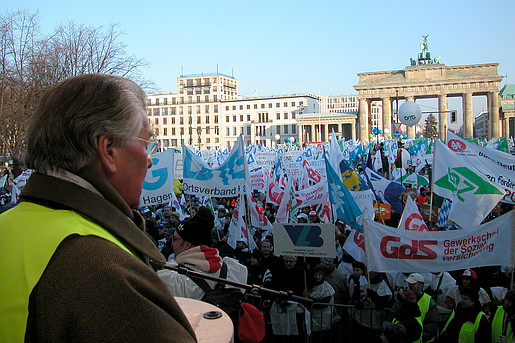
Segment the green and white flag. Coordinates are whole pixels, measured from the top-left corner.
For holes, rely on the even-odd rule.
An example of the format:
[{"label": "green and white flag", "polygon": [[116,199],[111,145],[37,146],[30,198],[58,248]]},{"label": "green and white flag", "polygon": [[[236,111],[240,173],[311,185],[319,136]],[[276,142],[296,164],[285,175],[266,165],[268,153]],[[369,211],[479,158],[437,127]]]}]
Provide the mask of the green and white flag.
[{"label": "green and white flag", "polygon": [[483,174],[469,167],[453,154],[451,150],[439,140],[435,140],[434,158],[433,165],[433,192],[438,195],[445,198],[452,199],[452,206],[449,219],[453,221],[464,228],[468,228],[479,225],[500,200],[504,195],[504,190],[489,181]]}]

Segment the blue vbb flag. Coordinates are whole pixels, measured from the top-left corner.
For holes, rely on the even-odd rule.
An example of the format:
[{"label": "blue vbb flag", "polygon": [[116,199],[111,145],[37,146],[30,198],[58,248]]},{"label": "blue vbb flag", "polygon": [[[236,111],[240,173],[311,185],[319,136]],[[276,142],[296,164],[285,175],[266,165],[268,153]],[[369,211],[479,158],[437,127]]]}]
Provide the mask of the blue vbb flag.
[{"label": "blue vbb flag", "polygon": [[239,188],[245,180],[245,158],[242,137],[240,136],[235,145],[224,162],[216,169],[212,168],[194,154],[190,147],[183,146],[184,165],[183,170],[183,189],[185,194],[190,194],[198,196],[225,197],[236,197],[239,193]]},{"label": "blue vbb flag", "polygon": [[400,183],[386,179],[380,174],[371,169],[364,166],[364,173],[367,179],[369,185],[378,199],[391,205],[392,209],[399,213],[403,213],[403,206],[402,202],[400,198],[403,192],[407,191]]},{"label": "blue vbb flag", "polygon": [[327,176],[330,202],[332,203],[336,212],[338,218],[342,220],[350,226],[358,231],[363,232],[361,225],[357,222],[357,218],[361,216],[362,212],[357,205],[348,189],[343,183],[340,177],[332,167],[328,161],[326,156],[325,161]]}]

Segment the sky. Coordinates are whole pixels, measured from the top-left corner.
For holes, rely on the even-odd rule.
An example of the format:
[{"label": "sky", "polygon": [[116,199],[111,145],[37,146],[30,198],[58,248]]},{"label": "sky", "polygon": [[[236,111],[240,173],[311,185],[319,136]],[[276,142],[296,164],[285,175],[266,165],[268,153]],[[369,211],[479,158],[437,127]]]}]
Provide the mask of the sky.
[{"label": "sky", "polygon": [[[49,34],[60,24],[71,22],[93,26],[116,24],[124,34],[121,39],[127,46],[127,53],[145,59],[149,66],[143,69],[144,77],[154,82],[160,93],[176,93],[176,79],[179,75],[218,72],[234,76],[239,81],[239,94],[245,96],[264,96],[303,93],[326,95],[357,94],[353,87],[360,81],[356,73],[390,70],[401,70],[410,64],[410,58],[416,58],[423,35],[428,35],[429,50],[433,57],[441,56],[441,62],[449,66],[490,63],[499,63],[498,74],[507,77],[501,84],[515,84],[515,43],[513,37],[515,30],[515,1],[441,0],[423,1],[306,1],[302,0],[290,1],[190,1],[156,0],[147,2],[130,0],[120,1],[78,0],[74,1],[54,0],[1,0],[0,9],[2,14],[20,9],[27,9],[31,12],[39,11],[42,32]],[[487,101],[483,99],[474,99],[474,114],[478,113]],[[436,100],[423,107],[423,111],[436,106]],[[458,104],[449,104],[449,108],[462,106]]]}]

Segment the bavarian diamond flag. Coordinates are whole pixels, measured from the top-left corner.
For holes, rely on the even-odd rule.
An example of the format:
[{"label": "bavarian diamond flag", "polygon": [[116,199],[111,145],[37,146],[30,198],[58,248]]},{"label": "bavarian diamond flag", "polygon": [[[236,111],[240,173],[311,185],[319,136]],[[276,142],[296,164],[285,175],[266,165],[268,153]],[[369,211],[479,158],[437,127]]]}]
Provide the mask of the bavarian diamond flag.
[{"label": "bavarian diamond flag", "polygon": [[453,221],[464,228],[469,228],[476,225],[478,226],[504,195],[504,190],[492,183],[478,171],[466,166],[466,164],[455,157],[448,147],[438,140],[435,140],[434,156],[433,189],[434,193],[445,198],[452,199],[452,206],[449,219]]}]

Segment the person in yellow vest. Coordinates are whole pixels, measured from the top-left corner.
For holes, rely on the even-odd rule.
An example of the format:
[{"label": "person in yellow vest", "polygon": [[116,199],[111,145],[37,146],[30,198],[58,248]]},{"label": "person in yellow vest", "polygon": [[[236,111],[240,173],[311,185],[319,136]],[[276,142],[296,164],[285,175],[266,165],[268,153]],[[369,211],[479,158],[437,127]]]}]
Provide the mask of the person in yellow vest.
[{"label": "person in yellow vest", "polygon": [[432,297],[426,293],[424,293],[425,277],[419,273],[411,273],[405,281],[408,283],[408,288],[416,294],[417,300],[417,304],[420,310],[421,315],[416,319],[423,325],[422,336],[419,342],[429,342],[433,341],[438,329],[438,325],[440,320],[436,304]]},{"label": "person in yellow vest", "polygon": [[515,328],[515,290],[509,290],[505,296],[503,303],[503,305],[498,307],[493,315],[491,320],[492,332],[492,343],[504,343],[515,342],[515,337],[514,333],[513,328]]},{"label": "person in yellow vest", "polygon": [[438,343],[482,343],[491,341],[491,328],[485,313],[481,311],[481,305],[477,291],[472,288],[464,288],[461,292],[461,301],[456,308],[451,314],[438,340]]},{"label": "person in yellow vest", "polygon": [[195,342],[196,337],[186,317],[164,284],[152,268],[150,262],[164,266],[165,258],[144,232],[144,220],[137,210],[145,176],[151,166],[152,134],[145,108],[146,96],[142,89],[130,80],[113,75],[89,74],[69,78],[45,91],[26,131],[25,164],[34,171],[22,191],[18,205],[0,215],[0,342],[137,342]]}]

